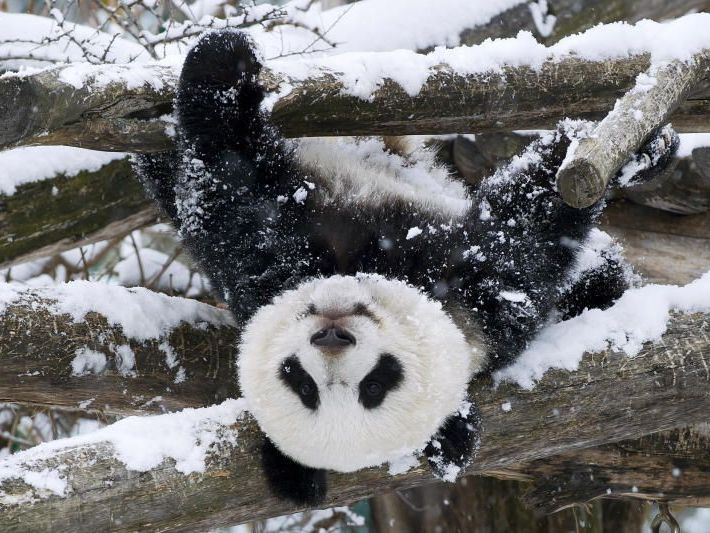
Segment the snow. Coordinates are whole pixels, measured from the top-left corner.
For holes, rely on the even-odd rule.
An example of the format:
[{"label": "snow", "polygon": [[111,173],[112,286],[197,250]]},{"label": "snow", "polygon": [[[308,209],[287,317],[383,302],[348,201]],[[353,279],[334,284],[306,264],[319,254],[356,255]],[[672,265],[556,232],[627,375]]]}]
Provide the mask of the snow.
[{"label": "snow", "polygon": [[598,309],[587,310],[577,317],[547,327],[541,331],[515,364],[496,373],[496,382],[507,381],[513,382],[530,390],[549,368],[576,370],[584,353],[612,349],[622,351],[631,356],[638,354],[644,343],[656,341],[665,333],[671,312],[689,313],[694,312],[710,312],[710,271],[699,279],[684,286],[660,285],[649,284],[643,287],[630,289],[609,309],[602,311]]},{"label": "snow", "polygon": [[[304,79],[325,71],[334,76],[343,84],[343,92],[369,101],[386,78],[395,80],[409,96],[416,96],[429,76],[444,66],[461,75],[488,73],[503,73],[503,67],[527,66],[538,70],[546,60],[559,61],[573,56],[597,61],[649,53],[653,66],[672,60],[691,61],[694,53],[710,46],[710,13],[697,13],[664,23],[643,20],[633,25],[623,22],[597,26],[581,34],[569,36],[548,47],[538,42],[530,32],[522,31],[514,38],[487,40],[476,46],[462,46],[451,49],[440,47],[427,54],[418,54],[411,50],[395,50],[387,52],[358,52],[319,57],[304,56],[275,59],[268,66],[292,80]],[[284,84],[281,95],[289,91],[288,84]]]},{"label": "snow", "polygon": [[509,402],[503,402],[505,403],[501,404],[501,409],[505,412],[510,412],[512,409],[511,403]]},{"label": "snow", "polygon": [[[59,80],[72,86],[77,89],[87,86],[97,89],[104,88],[114,83],[119,84],[124,84],[127,89],[131,90],[143,87],[151,87],[156,91],[161,91],[165,86],[165,80],[156,74],[156,70],[150,65],[133,65],[129,66],[115,65],[110,68],[100,65],[85,63],[76,63],[59,70]],[[179,71],[175,70],[167,73],[177,77]],[[172,81],[172,76],[168,76],[164,79]]]},{"label": "snow", "polygon": [[135,376],[135,354],[129,345],[120,345],[112,348],[117,357],[117,368],[120,374],[124,376]]},{"label": "snow", "polygon": [[132,249],[124,254],[124,258],[113,268],[118,277],[117,282],[124,286],[136,286],[148,284],[155,289],[173,290],[184,294],[189,297],[203,293],[210,287],[208,282],[200,273],[194,273],[186,266],[167,254],[148,248],[141,248],[138,254]]},{"label": "snow", "polygon": [[102,353],[84,347],[77,350],[71,364],[72,368],[72,375],[77,376],[87,375],[91,373],[95,374],[99,374],[105,370],[107,362],[106,356]]},{"label": "snow", "polygon": [[542,37],[546,38],[552,35],[557,19],[557,17],[549,12],[549,8],[547,0],[539,0],[536,2],[532,2],[528,4],[536,28]]},{"label": "snow", "polygon": [[396,460],[389,463],[388,473],[393,476],[403,474],[414,468],[416,468],[419,464],[419,459],[415,455],[411,454],[407,454]]},{"label": "snow", "polygon": [[[526,0],[440,0],[432,10],[430,0],[369,0],[325,10],[318,1],[309,6],[301,0],[296,0],[279,7],[295,25],[282,24],[274,26],[256,24],[246,29],[260,46],[263,57],[268,58],[301,52],[327,54],[358,50],[383,51],[404,48],[415,50],[439,45],[454,46],[460,44],[461,33],[475,26],[484,24],[503,11],[524,3]],[[85,61],[85,56],[80,47],[63,34],[68,31],[87,47],[95,63],[105,48],[111,43],[106,59],[110,63],[149,63],[150,57],[142,46],[123,37],[113,40],[113,33],[120,32],[120,28],[107,32],[66,22],[63,29],[54,18],[2,13],[0,17],[0,34],[4,42],[0,42],[0,57],[33,57],[38,65],[45,65],[47,61],[72,62]],[[241,14],[224,19],[211,17],[217,3],[213,0],[198,4],[190,4],[185,23],[173,23],[162,33],[143,32],[142,36],[147,42],[158,43],[165,38],[173,39],[196,33],[192,27],[196,24],[212,28],[233,27],[257,20],[276,8],[268,4],[250,6],[246,16]],[[193,37],[155,46],[155,52],[166,57],[182,57],[186,49],[184,43],[194,41]],[[336,44],[335,49],[307,29],[314,28],[326,35],[328,40]],[[7,42],[16,39],[29,40],[29,43]],[[22,59],[20,65],[29,63]]]},{"label": "snow", "polygon": [[414,238],[418,236],[424,232],[421,228],[415,226],[410,228],[409,229],[406,235],[406,240],[409,240]]},{"label": "snow", "polygon": [[[93,311],[105,316],[109,324],[121,327],[126,337],[139,341],[158,339],[184,322],[199,326],[205,324],[211,324],[218,327],[235,324],[229,312],[194,300],[169,296],[138,287],[129,289],[124,287],[85,281],[74,281],[50,287],[29,290],[15,284],[0,283],[0,313],[4,312],[7,305],[20,302],[29,298],[40,298],[50,301],[49,308],[54,314],[69,314],[76,323],[82,321],[86,314]],[[128,372],[132,369],[128,352],[119,347],[120,355],[125,363],[122,368]]]},{"label": "snow", "polygon": [[[61,496],[66,495],[70,490],[63,474],[63,467],[47,468],[39,472],[32,472],[32,465],[51,458],[60,451],[69,448],[107,443],[112,446],[114,455],[128,470],[143,472],[157,467],[167,459],[174,459],[176,471],[186,474],[205,471],[207,454],[212,447],[222,443],[236,444],[237,432],[229,427],[242,417],[245,411],[245,402],[241,399],[230,399],[218,405],[197,409],[187,409],[174,413],[152,416],[127,418],[91,433],[41,444],[31,449],[14,454],[0,461],[0,481],[18,478],[40,492],[39,496],[51,493]],[[7,496],[0,492],[0,503]]]},{"label": "snow", "polygon": [[[98,31],[92,28],[71,23],[66,23],[63,32],[54,19],[25,14],[16,14],[0,13],[0,59],[7,57],[30,56],[38,60],[67,62],[84,60],[84,55],[80,47],[68,37],[64,35],[67,30],[72,30],[76,41],[80,42],[92,52],[101,57],[113,38],[111,34]],[[148,60],[149,56],[142,46],[124,39],[119,39],[118,43],[113,44],[106,55],[106,62],[126,63],[133,60],[142,61]],[[48,38],[57,41],[48,45],[44,44]],[[13,40],[24,40],[24,43],[8,42]]]},{"label": "snow", "polygon": [[680,144],[676,156],[679,157],[689,157],[696,148],[706,147],[710,147],[710,133],[692,133],[688,134],[683,134],[679,135],[680,139]]},{"label": "snow", "polygon": [[102,152],[85,149],[61,146],[40,146],[36,147],[26,147],[0,152],[0,194],[7,195],[12,195],[20,185],[51,178],[59,174],[70,177],[78,174],[82,171],[96,171],[112,161],[126,157],[126,154],[118,152]]},{"label": "snow", "polygon": [[431,0],[364,0],[324,11],[317,1],[306,13],[293,11],[294,1],[286,6],[294,20],[307,26],[320,28],[322,32],[327,31],[327,38],[338,46],[332,50],[322,41],[313,43],[313,34],[288,28],[268,30],[258,27],[250,28],[250,32],[261,45],[264,57],[269,58],[285,53],[304,50],[337,53],[356,51],[386,51],[400,49],[421,50],[440,45],[452,47],[460,44],[462,33],[466,30],[486,23],[502,12],[524,3],[527,0],[438,0],[433,10]]}]

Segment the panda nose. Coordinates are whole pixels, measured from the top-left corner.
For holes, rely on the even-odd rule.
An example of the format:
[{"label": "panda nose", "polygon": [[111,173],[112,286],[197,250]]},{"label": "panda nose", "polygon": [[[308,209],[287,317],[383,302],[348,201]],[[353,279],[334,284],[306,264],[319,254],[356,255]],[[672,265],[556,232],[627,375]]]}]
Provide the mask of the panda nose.
[{"label": "panda nose", "polygon": [[343,328],[338,326],[333,325],[322,329],[311,336],[310,341],[312,345],[331,350],[341,350],[349,346],[356,344],[356,339],[352,334]]}]

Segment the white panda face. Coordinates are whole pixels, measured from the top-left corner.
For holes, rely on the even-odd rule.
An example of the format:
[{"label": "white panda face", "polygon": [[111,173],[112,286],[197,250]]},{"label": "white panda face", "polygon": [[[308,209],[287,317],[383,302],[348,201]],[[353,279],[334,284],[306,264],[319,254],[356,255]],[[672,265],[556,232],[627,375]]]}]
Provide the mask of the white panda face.
[{"label": "white panda face", "polygon": [[347,472],[393,460],[423,447],[445,419],[461,405],[470,376],[480,364],[484,355],[483,347],[470,345],[439,304],[404,283],[368,275],[353,277],[336,276],[310,281],[278,297],[254,316],[245,329],[240,347],[239,362],[240,386],[252,412],[263,430],[282,452],[304,465]]}]

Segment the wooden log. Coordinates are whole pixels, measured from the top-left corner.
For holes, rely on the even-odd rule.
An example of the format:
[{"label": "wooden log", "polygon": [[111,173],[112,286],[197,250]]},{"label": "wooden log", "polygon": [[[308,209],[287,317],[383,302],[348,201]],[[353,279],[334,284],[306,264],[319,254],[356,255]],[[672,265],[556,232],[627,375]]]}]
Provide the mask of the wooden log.
[{"label": "wooden log", "polygon": [[649,183],[628,187],[620,191],[622,196],[636,203],[678,214],[695,214],[710,211],[710,147],[699,147],[692,150],[691,157],[673,160],[667,169]]},{"label": "wooden log", "polygon": [[614,108],[594,129],[590,136],[571,145],[567,157],[557,172],[557,185],[564,201],[572,207],[581,208],[590,206],[602,197],[610,180],[651,135],[656,130],[666,123],[671,115],[686,98],[710,74],[710,51],[702,51],[694,56],[692,61],[674,61],[662,66],[652,68],[646,76],[640,77],[639,83],[618,100]]},{"label": "wooden log", "polygon": [[680,505],[705,506],[710,502],[710,429],[706,422],[695,426],[652,434],[633,441],[626,441],[558,455],[551,461],[534,461],[514,470],[513,478],[527,478],[532,484],[523,499],[540,513],[555,512],[573,505],[602,498],[611,499],[632,499],[664,501]]},{"label": "wooden log", "polygon": [[[343,84],[326,69],[305,80],[290,80],[294,89],[274,103],[272,117],[287,137],[342,135],[394,135],[500,131],[519,129],[552,129],[559,119],[569,116],[592,119],[602,119],[613,106],[618,94],[633,87],[636,76],[650,67],[649,55],[642,54],[603,61],[587,61],[572,57],[544,63],[539,70],[525,66],[504,68],[500,71],[463,76],[444,68],[436,68],[416,96],[409,96],[399,84],[387,78],[369,101],[344,93]],[[120,67],[96,66],[88,82],[79,89],[67,81],[66,70],[77,67],[62,67],[36,74],[0,80],[0,99],[9,103],[0,110],[0,148],[32,144],[61,144],[102,150],[147,152],[169,149],[173,142],[167,131],[171,125],[155,118],[169,112],[176,80],[174,72],[163,67],[142,65]],[[710,88],[706,88],[684,103],[671,118],[678,131],[710,132]],[[267,89],[272,90],[285,81],[266,69],[261,77]],[[159,87],[144,85],[137,89],[133,85],[136,76],[154,76],[160,81]],[[110,75],[112,81],[106,84],[100,81]]]},{"label": "wooden log", "polygon": [[[532,391],[505,384],[493,389],[485,379],[474,383],[470,392],[480,406],[484,428],[483,443],[477,458],[466,472],[480,474],[498,472],[510,466],[576,450],[706,421],[710,403],[707,358],[710,354],[710,336],[697,334],[710,328],[710,318],[701,314],[675,316],[661,341],[647,345],[634,359],[612,352],[586,355],[577,372],[549,371]],[[60,475],[67,483],[67,495],[61,496],[31,486],[10,471],[0,477],[0,508],[4,526],[16,531],[101,530],[117,527],[128,529],[154,528],[180,531],[210,528],[295,511],[294,507],[270,495],[259,472],[260,434],[253,421],[247,419],[233,427],[219,430],[224,437],[209,453],[205,472],[182,475],[170,460],[151,470],[139,473],[127,470],[109,442],[77,445],[43,457],[34,456],[14,466],[47,476],[60,467]],[[350,475],[332,474],[328,505],[352,502],[379,491],[431,482],[429,468],[422,464],[403,474],[392,478],[384,468],[368,469]],[[501,409],[504,402],[512,405],[510,410]]]},{"label": "wooden log", "polygon": [[157,221],[158,215],[152,204],[145,196],[143,188],[135,178],[129,160],[114,160],[97,171],[83,171],[73,176],[59,175],[53,178],[19,186],[13,195],[0,195],[0,268],[16,263],[48,256],[90,243],[122,235]]},{"label": "wooden log", "polygon": [[[108,151],[163,150],[171,144],[165,130],[168,124],[155,119],[171,110],[177,78],[173,69],[156,65],[147,66],[131,65],[106,65],[91,67],[62,67],[44,71],[28,76],[5,76],[0,83],[0,95],[4,104],[0,110],[0,149],[25,144],[33,144],[82,146]],[[144,79],[147,75],[151,82],[136,83],[135,78]]]},{"label": "wooden log", "polygon": [[[238,395],[235,361],[236,330],[224,325],[194,326],[184,323],[155,339],[140,341],[127,337],[122,328],[109,324],[105,316],[90,312],[84,321],[75,322],[70,316],[53,311],[55,302],[41,290],[28,293],[22,300],[9,305],[0,316],[0,359],[3,370],[0,374],[0,403],[7,402],[69,410],[95,411],[110,416],[123,416],[179,410],[188,407],[206,406]],[[78,350],[88,349],[106,356],[106,369],[99,374],[76,375],[71,363]],[[135,369],[129,374],[120,370],[116,346],[128,346],[135,355]]]},{"label": "wooden log", "polygon": [[710,267],[710,213],[694,215],[678,215],[626,202],[616,202],[607,208],[603,214],[601,228],[608,232],[624,245],[624,255],[648,283],[685,284],[703,275]]}]

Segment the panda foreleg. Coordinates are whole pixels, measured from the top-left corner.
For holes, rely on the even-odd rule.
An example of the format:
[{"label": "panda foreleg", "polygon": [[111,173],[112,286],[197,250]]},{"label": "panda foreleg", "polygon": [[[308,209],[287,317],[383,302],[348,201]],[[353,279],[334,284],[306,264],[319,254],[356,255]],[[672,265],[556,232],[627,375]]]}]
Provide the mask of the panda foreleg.
[{"label": "panda foreleg", "polygon": [[276,496],[286,499],[299,505],[316,505],[323,501],[327,492],[327,482],[325,470],[308,467],[298,463],[282,453],[266,435],[262,447],[262,468],[270,489]]}]

